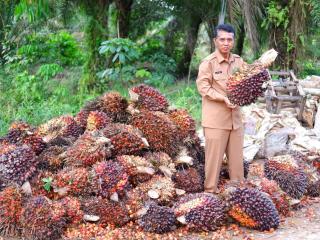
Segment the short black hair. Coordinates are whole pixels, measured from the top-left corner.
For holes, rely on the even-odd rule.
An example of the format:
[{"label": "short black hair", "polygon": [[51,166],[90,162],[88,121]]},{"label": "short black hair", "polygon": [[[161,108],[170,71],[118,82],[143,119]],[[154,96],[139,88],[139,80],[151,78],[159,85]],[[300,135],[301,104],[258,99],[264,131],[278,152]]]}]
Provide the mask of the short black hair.
[{"label": "short black hair", "polygon": [[218,31],[221,30],[226,32],[233,33],[235,38],[235,30],[232,25],[228,24],[219,24],[214,30],[214,37],[215,39],[218,35]]}]

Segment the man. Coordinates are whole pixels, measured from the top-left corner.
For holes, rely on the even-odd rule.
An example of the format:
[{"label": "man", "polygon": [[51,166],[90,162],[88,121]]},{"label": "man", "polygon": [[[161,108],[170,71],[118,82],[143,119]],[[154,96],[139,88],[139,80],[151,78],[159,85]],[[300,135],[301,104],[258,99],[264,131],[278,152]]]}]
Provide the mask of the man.
[{"label": "man", "polygon": [[235,32],[233,26],[226,24],[220,24],[215,30],[214,42],[215,46],[215,52],[210,55],[203,60],[199,67],[198,77],[196,81],[198,90],[202,97],[202,125],[204,130],[205,142],[205,181],[204,185],[205,192],[213,193],[217,193],[217,186],[222,162],[225,152],[227,156],[230,179],[236,181],[240,181],[244,179],[243,161],[243,127],[241,117],[240,107],[231,104],[226,95],[226,84],[230,75],[238,68],[242,66],[243,62],[242,58],[237,55],[231,53],[235,39]]}]

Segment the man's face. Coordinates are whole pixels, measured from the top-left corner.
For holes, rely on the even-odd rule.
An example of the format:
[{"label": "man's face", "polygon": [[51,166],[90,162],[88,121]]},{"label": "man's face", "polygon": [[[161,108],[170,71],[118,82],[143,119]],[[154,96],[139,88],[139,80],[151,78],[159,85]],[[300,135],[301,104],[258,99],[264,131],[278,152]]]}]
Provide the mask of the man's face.
[{"label": "man's face", "polygon": [[215,37],[214,40],[214,41],[216,49],[218,49],[222,54],[226,54],[230,53],[234,45],[234,34],[232,33],[227,32],[222,30],[218,30],[216,39]]}]

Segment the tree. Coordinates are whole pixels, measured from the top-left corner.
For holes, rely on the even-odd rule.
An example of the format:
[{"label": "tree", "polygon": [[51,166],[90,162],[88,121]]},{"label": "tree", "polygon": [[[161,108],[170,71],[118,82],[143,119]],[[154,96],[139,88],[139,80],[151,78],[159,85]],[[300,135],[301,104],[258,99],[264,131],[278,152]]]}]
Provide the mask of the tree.
[{"label": "tree", "polygon": [[133,2],[135,2],[132,0],[115,0],[115,3],[118,10],[118,37],[123,38],[124,38],[128,37],[129,33],[130,19],[130,14]]}]

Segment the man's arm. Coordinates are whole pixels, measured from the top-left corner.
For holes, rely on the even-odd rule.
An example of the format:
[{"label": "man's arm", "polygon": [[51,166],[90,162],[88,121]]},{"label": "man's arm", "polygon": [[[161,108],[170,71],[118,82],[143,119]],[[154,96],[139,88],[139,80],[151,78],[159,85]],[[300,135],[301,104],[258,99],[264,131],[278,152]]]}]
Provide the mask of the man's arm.
[{"label": "man's arm", "polygon": [[199,67],[199,71],[198,76],[196,82],[198,90],[201,96],[209,98],[210,100],[224,102],[225,100],[225,96],[216,91],[212,86],[211,87],[210,81],[212,81],[212,70],[209,62],[208,61],[203,61],[200,65]]}]

